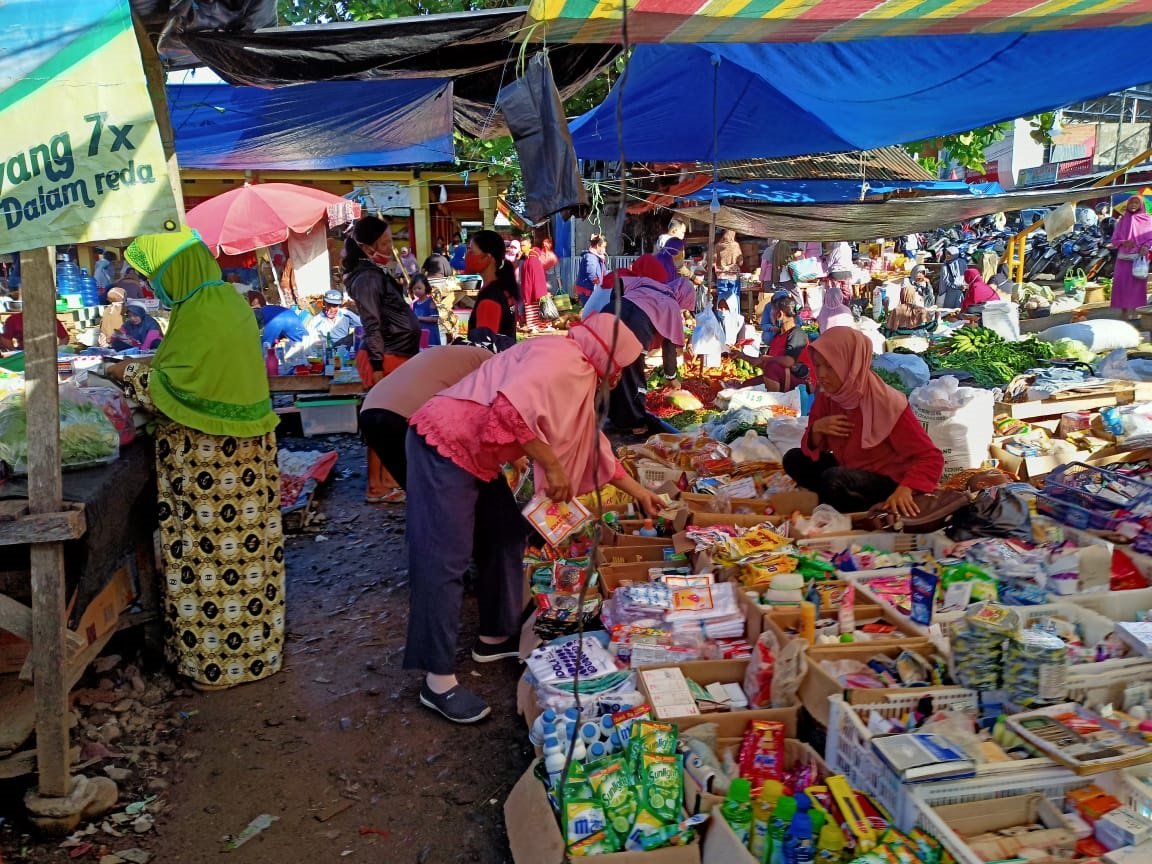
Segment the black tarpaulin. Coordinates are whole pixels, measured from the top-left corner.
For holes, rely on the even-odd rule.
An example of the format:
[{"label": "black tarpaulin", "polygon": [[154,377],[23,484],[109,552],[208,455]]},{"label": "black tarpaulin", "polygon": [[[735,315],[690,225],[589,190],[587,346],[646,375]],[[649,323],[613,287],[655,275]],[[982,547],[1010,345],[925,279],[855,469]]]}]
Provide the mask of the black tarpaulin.
[{"label": "black tarpaulin", "polygon": [[[454,79],[455,117],[459,129],[478,137],[494,137],[508,132],[502,119],[493,108],[499,89],[515,80],[520,59],[529,60],[544,47],[538,44],[523,46],[515,42],[526,8],[515,8],[359,22],[343,22],[320,25],[266,28],[252,32],[183,32],[183,43],[204,63],[231,84],[272,87],[308,82],[355,79],[362,80],[429,77]],[[552,45],[548,54],[561,98],[575,94],[617,55],[618,47],[599,45]]]},{"label": "black tarpaulin", "polygon": [[130,0],[132,11],[161,53],[170,68],[197,66],[196,59],[186,48],[183,39],[185,32],[208,31],[252,31],[260,28],[273,27],[277,25],[276,0]]}]

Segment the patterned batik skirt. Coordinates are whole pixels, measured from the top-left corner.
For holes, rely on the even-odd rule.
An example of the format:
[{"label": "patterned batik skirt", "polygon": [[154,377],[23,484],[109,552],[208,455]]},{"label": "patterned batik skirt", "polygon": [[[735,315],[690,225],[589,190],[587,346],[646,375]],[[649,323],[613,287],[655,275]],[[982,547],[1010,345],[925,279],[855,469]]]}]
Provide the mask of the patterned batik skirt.
[{"label": "patterned batik skirt", "polygon": [[275,434],[245,438],[209,435],[169,421],[157,429],[158,513],[164,572],[165,651],[180,673],[200,684],[226,686],[262,679],[281,669],[285,630],[285,571]]}]

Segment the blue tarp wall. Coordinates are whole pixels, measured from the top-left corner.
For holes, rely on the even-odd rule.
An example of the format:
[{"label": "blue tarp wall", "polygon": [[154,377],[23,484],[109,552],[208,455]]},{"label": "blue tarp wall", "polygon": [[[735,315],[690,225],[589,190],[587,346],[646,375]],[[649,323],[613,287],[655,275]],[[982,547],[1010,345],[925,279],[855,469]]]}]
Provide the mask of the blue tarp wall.
[{"label": "blue tarp wall", "polygon": [[179,165],[189,168],[216,169],[317,170],[453,162],[453,83],[438,78],[376,81],[322,82],[269,90],[220,84],[180,84],[167,87]]}]

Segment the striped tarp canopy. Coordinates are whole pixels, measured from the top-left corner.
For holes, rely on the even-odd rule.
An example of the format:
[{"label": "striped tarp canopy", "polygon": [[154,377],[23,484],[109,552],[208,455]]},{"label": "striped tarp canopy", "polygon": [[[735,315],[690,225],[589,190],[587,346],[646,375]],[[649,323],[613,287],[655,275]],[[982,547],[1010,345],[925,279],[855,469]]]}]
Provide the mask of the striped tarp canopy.
[{"label": "striped tarp canopy", "polygon": [[844,41],[896,36],[1005,33],[1082,28],[1137,26],[1152,23],[1152,0],[631,0],[533,0],[525,26],[526,38],[564,42],[605,43],[621,42],[623,9],[627,1],[629,40],[634,43],[724,43]]}]

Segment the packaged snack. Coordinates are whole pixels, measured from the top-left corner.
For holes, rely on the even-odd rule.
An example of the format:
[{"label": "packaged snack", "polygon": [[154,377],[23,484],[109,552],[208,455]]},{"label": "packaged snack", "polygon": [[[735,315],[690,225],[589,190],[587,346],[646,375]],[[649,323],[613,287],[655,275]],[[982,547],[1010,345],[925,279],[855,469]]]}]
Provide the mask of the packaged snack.
[{"label": "packaged snack", "polygon": [[1009,640],[1004,654],[1003,685],[1013,703],[1026,707],[1035,707],[1064,702],[1067,695],[1066,673],[1069,662],[1069,648],[1060,637],[1041,629],[1029,628]]},{"label": "packaged snack", "polygon": [[628,743],[631,765],[638,770],[641,765],[642,754],[651,753],[666,756],[675,755],[677,738],[676,730],[672,724],[648,719],[634,721]]},{"label": "packaged snack", "polygon": [[784,755],[785,727],[781,722],[757,720],[753,722],[744,737],[740,752],[740,776],[751,781],[753,794],[758,794],[765,781],[770,779],[779,781],[784,779]]},{"label": "packaged snack", "polygon": [[1000,679],[1003,662],[1003,641],[1019,629],[1019,614],[1010,608],[996,603],[989,602],[970,607],[963,618],[958,622],[951,636],[953,676],[961,686],[980,691],[995,690],[1000,686]]},{"label": "packaged snack", "polygon": [[627,835],[635,819],[637,806],[632,790],[633,782],[622,757],[618,755],[600,761],[588,774],[588,779],[603,808],[608,824],[619,837]]},{"label": "packaged snack", "polygon": [[761,633],[753,647],[751,659],[745,671],[744,690],[750,709],[772,706],[772,689],[775,661],[775,639],[769,631]]},{"label": "packaged snack", "polygon": [[681,811],[683,800],[683,781],[681,757],[647,752],[641,756],[640,782],[647,809],[661,820],[662,824],[676,823]]},{"label": "packaged snack", "polygon": [[913,622],[928,627],[932,622],[935,606],[936,589],[939,583],[938,577],[934,574],[916,567],[911,570],[911,613],[910,617]]}]

